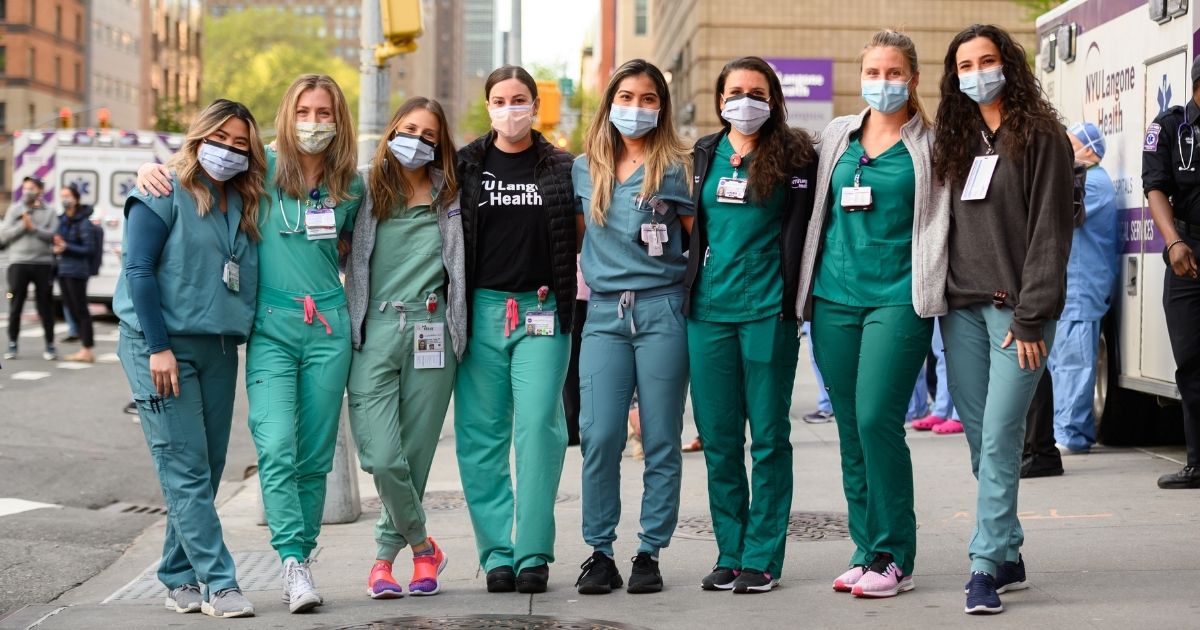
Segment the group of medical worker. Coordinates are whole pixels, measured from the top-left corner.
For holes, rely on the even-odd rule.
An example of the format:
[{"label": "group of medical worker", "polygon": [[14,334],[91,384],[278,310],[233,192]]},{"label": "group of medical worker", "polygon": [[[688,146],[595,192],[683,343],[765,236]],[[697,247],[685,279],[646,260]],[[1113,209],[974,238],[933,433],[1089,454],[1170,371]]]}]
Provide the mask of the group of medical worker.
[{"label": "group of medical worker", "polygon": [[[323,604],[311,575],[344,390],[362,468],[372,474],[382,502],[367,592],[373,598],[436,594],[447,556],[427,530],[421,499],[452,392],[458,465],[488,592],[545,592],[555,541],[554,506],[568,438],[561,400],[573,327],[583,326],[579,365],[583,540],[593,548],[575,585],[581,593],[656,592],[664,587],[658,563],[677,526],[682,468],[680,436],[688,385],[707,466],[710,510],[719,551],[702,589],[761,594],[779,585],[794,486],[789,412],[802,320],[811,321],[816,356],[836,414],[854,553],[832,587],[863,597],[888,597],[913,588],[916,540],[912,469],[903,426],[906,402],[940,316],[952,391],[963,421],[979,486],[965,612],[1000,613],[999,593],[1026,585],[1016,498],[1025,413],[1056,333],[1072,234],[1072,152],[1067,135],[1028,67],[1024,50],[1000,27],[975,25],[956,35],[947,52],[935,127],[916,94],[920,68],[912,39],[894,30],[877,33],[861,51],[863,112],[832,121],[818,141],[788,125],[782,86],[769,64],[754,56],[728,62],[717,77],[711,99],[723,128],[688,147],[675,132],[670,90],[661,70],[643,60],[629,61],[614,71],[575,161],[530,128],[540,104],[534,79],[519,66],[499,67],[485,82],[490,132],[456,151],[440,104],[417,96],[399,106],[369,164],[356,169],[354,132],[342,90],[328,76],[301,75],[287,91],[276,114],[274,143],[264,147],[254,116],[238,103],[218,99],[196,117],[178,154],[166,166],[144,165],[126,208],[126,259],[115,307],[122,323],[119,349],[168,506],[166,542],[158,572],[171,610],[227,617],[250,615],[213,505],[229,437],[240,342],[245,342],[249,417],[271,542],[282,562],[283,598],[293,613]],[[625,580],[614,556],[620,506],[620,472],[630,401],[636,389],[645,454],[639,540]],[[584,321],[575,321],[576,254],[591,294]],[[395,579],[393,563],[407,546],[414,564],[407,588]],[[744,466],[748,424],[752,466]]]}]

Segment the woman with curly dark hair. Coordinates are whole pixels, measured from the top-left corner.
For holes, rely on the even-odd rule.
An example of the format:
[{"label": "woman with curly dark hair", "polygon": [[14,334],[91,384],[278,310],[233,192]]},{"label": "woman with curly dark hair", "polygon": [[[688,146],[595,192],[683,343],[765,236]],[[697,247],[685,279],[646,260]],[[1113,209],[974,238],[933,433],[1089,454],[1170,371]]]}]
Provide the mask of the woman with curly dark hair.
[{"label": "woman with curly dark hair", "polygon": [[[740,593],[767,592],[779,584],[792,492],[792,461],[789,410],[798,354],[798,324],[795,310],[800,262],[813,201],[812,191],[816,176],[816,156],[811,139],[803,132],[789,128],[781,85],[775,71],[759,57],[745,57],[728,63],[717,78],[714,101],[724,129],[698,140],[694,148],[693,205],[697,214],[684,284],[694,413],[707,463],[710,505],[719,552],[713,572],[702,580],[702,588]],[[752,495],[746,478],[744,445],[747,419],[752,437]]]},{"label": "woman with curly dark hair", "polygon": [[1020,550],[1024,539],[1016,508],[1026,413],[1045,366],[1065,297],[1066,270],[1072,234],[1072,151],[1064,129],[1027,64],[1025,50],[1005,31],[992,25],[973,25],[954,37],[947,53],[936,125],[935,172],[949,184],[952,204],[946,296],[951,310],[942,322],[951,393],[959,410],[971,452],[972,470],[978,480],[976,527],[969,548],[971,567],[965,612],[976,615],[1003,612],[999,593],[1025,588],[1025,569]]}]

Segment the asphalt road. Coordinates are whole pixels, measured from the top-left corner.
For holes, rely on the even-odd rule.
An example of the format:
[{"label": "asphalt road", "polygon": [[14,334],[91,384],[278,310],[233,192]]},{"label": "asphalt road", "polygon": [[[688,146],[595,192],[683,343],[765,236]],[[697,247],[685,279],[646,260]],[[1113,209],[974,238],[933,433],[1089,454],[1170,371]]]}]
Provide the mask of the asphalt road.
[{"label": "asphalt road", "polygon": [[[96,364],[80,369],[64,362],[46,362],[41,357],[41,329],[31,306],[27,306],[20,340],[20,354],[17,360],[4,361],[0,373],[0,617],[26,604],[48,602],[110,565],[159,514],[119,511],[130,506],[161,509],[163,501],[141,429],[122,409],[129,401],[129,388],[116,357],[117,320],[104,317],[96,323]],[[241,481],[257,459],[245,423],[244,388],[240,385],[225,481]],[[16,512],[22,505],[13,499],[59,506]],[[78,345],[59,342],[58,349],[64,355],[77,351]],[[58,322],[60,340],[66,333],[65,323]],[[7,324],[7,312],[0,312],[0,322]]]}]

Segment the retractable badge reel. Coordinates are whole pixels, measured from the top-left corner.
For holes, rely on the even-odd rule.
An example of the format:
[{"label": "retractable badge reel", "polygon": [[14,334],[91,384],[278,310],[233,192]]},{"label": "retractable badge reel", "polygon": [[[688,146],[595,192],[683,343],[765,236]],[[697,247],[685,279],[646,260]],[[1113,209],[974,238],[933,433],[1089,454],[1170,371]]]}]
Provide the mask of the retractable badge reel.
[{"label": "retractable badge reel", "polygon": [[430,369],[443,368],[445,364],[445,335],[444,322],[432,322],[432,317],[436,312],[438,304],[438,296],[431,292],[426,298],[427,321],[414,324],[413,339],[415,369]]},{"label": "retractable badge reel", "polygon": [[538,306],[537,310],[526,312],[526,334],[530,336],[553,336],[555,332],[555,312],[545,310],[544,305],[549,295],[549,286],[542,286],[537,290]]}]

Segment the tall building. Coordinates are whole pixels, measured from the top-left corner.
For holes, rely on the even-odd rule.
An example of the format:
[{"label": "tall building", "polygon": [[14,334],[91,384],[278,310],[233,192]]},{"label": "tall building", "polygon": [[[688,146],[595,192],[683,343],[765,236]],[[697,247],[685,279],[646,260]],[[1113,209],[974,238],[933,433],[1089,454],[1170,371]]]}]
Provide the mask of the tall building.
[{"label": "tall building", "polygon": [[143,112],[142,90],[143,80],[141,61],[143,33],[142,26],[143,0],[92,0],[89,20],[89,45],[85,73],[85,111],[81,112],[77,126],[90,126],[98,122],[97,113],[101,108],[108,110],[110,125],[115,128],[134,129],[145,126],[152,111]]},{"label": "tall building", "polygon": [[883,25],[897,25],[912,37],[919,52],[921,77],[918,90],[930,112],[936,111],[943,58],[950,39],[965,26],[978,22],[998,24],[1013,33],[1031,55],[1036,51],[1033,25],[1025,8],[1008,0],[895,0],[870,3],[871,11],[862,11],[864,3],[839,0],[806,0],[802,2],[777,2],[773,0],[740,0],[732,12],[729,3],[712,0],[680,0],[653,3],[650,20],[654,44],[654,60],[671,75],[672,94],[680,117],[679,124],[686,135],[697,136],[712,132],[720,125],[714,105],[713,86],[725,62],[752,53],[773,62],[783,81],[793,124],[818,129],[831,117],[859,111],[864,105],[861,99],[858,56],[869,37]]},{"label": "tall building", "polygon": [[615,35],[613,44],[615,52],[613,62],[617,66],[636,58],[651,60],[655,53],[652,32],[652,22],[653,0],[616,0],[615,5]]},{"label": "tall building", "polygon": [[170,124],[183,125],[200,109],[200,85],[202,68],[201,51],[203,8],[201,0],[140,0],[142,9],[142,34],[140,50],[141,92],[141,128],[163,127]]},{"label": "tall building", "polygon": [[79,111],[85,100],[86,2],[63,0],[52,2],[41,0],[17,1],[0,1],[0,174],[0,199],[11,199],[11,134],[13,130],[31,127],[55,125],[61,107]]}]

